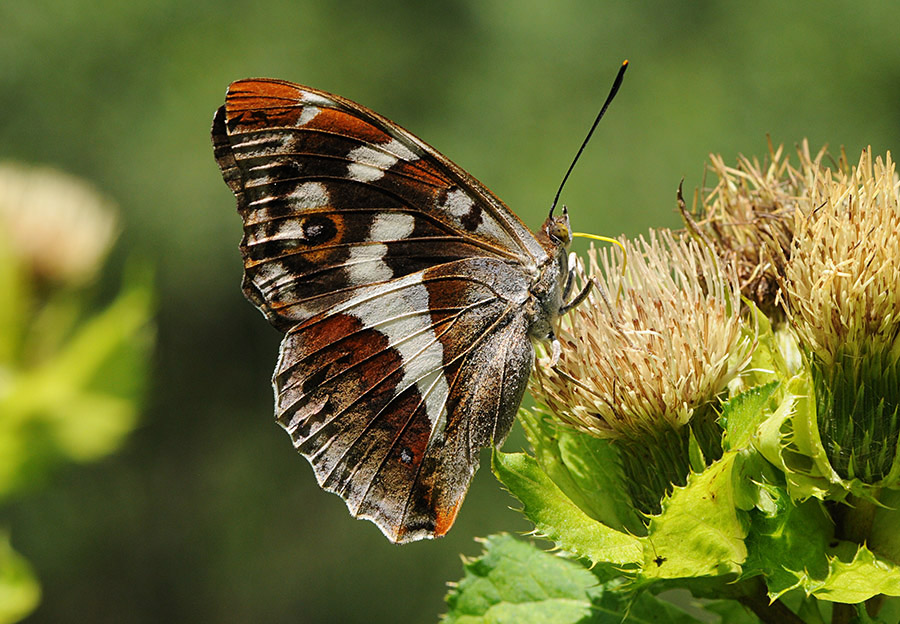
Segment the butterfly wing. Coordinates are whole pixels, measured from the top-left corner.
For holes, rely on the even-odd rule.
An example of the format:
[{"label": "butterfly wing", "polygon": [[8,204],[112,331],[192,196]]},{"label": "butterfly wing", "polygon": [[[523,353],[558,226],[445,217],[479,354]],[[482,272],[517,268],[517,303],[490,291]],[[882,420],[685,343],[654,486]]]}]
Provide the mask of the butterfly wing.
[{"label": "butterfly wing", "polygon": [[532,365],[533,353],[522,312],[524,275],[501,261],[469,258],[396,279],[389,287],[361,292],[350,300],[299,324],[285,336],[275,378],[278,420],[291,435],[296,448],[311,461],[321,487],[342,495],[353,515],[373,520],[392,541],[401,542],[444,534],[451,526],[477,466],[481,448],[505,438],[519,404]]},{"label": "butterfly wing", "polygon": [[236,195],[243,222],[244,293],[285,334],[274,378],[277,419],[312,465],[321,486],[342,496],[353,515],[373,520],[391,540],[401,542],[444,534],[451,526],[474,473],[481,448],[504,440],[522,397],[534,356],[528,333],[533,321],[529,285],[549,254],[520,220],[481,184],[419,139],[377,114],[340,97],[286,82],[260,79],[234,82],[212,125],[215,154],[226,181]]},{"label": "butterfly wing", "polygon": [[525,225],[484,186],[425,143],[378,114],[338,96],[283,81],[251,78],[233,83],[212,125],[215,154],[226,181],[236,195],[245,230],[241,246],[245,267],[244,292],[280,330],[286,331],[295,323],[350,298],[355,288],[396,278],[442,263],[473,256],[499,257],[534,268],[546,261],[547,254]]}]

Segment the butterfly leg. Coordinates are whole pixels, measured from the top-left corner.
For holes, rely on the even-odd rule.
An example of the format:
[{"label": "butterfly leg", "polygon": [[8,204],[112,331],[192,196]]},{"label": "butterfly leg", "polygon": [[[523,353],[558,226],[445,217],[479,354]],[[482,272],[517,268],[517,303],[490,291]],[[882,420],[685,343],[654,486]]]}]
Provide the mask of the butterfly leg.
[{"label": "butterfly leg", "polygon": [[572,268],[568,269],[567,279],[562,292],[562,300],[565,301],[570,295],[574,283],[575,271],[574,269],[577,257],[575,253],[573,252],[569,254],[567,266]]},{"label": "butterfly leg", "polygon": [[548,338],[551,344],[551,352],[550,367],[552,368],[556,366],[561,356],[561,345],[558,339],[556,338],[555,333],[551,332]]},{"label": "butterfly leg", "polygon": [[[594,286],[602,293],[603,290],[594,278],[589,278],[582,290],[578,293],[572,301],[562,306],[559,311],[559,315],[561,316],[580,304],[585,300]],[[565,301],[569,298],[574,285],[575,271],[577,260],[577,255],[573,252],[569,254],[568,265],[570,267],[565,285],[563,289],[562,300]]]},{"label": "butterfly leg", "polygon": [[[559,316],[563,315],[581,303],[586,299],[595,283],[592,277],[580,292],[575,297],[571,302],[562,306],[559,311]],[[561,345],[552,330],[548,337],[551,343],[551,355],[550,366],[555,367],[558,362],[561,355]],[[573,280],[574,271],[570,271],[564,292],[566,297],[570,293]],[[602,291],[597,284],[598,289]]]},{"label": "butterfly leg", "polygon": [[585,286],[575,297],[571,302],[563,306],[560,311],[560,315],[565,314],[582,303],[588,296],[592,288],[595,284],[594,279],[589,279]]}]

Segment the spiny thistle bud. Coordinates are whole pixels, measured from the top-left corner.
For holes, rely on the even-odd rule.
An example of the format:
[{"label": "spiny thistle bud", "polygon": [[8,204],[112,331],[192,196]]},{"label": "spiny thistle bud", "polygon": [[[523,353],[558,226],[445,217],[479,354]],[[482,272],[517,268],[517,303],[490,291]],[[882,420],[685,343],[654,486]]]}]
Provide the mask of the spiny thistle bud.
[{"label": "spiny thistle bud", "polygon": [[699,219],[694,223],[690,215],[684,214],[690,228],[715,247],[724,258],[735,262],[743,294],[774,320],[783,319],[783,311],[776,305],[776,297],[784,270],[784,263],[793,238],[794,214],[805,201],[804,197],[810,172],[817,170],[825,152],[823,148],[814,158],[810,156],[808,143],[804,141],[798,150],[800,168],[795,170],[783,154],[783,146],[776,150],[770,145],[769,161],[761,164],[758,159],[739,158],[737,167],[728,167],[720,155],[711,155],[708,167],[718,178],[718,183],[703,200]]},{"label": "spiny thistle bud", "polygon": [[646,513],[658,511],[660,498],[672,483],[684,484],[689,468],[688,445],[692,436],[708,461],[721,455],[721,431],[709,406],[748,360],[752,341],[743,333],[739,314],[740,294],[733,264],[725,263],[695,241],[677,238],[664,230],[633,242],[623,242],[628,256],[624,275],[622,253],[590,250],[588,274],[580,273],[581,282],[594,275],[612,302],[593,292],[588,302],[572,311],[558,334],[564,351],[556,367],[550,367],[550,357],[540,358],[530,391],[536,400],[565,423],[587,433],[612,440],[620,449],[624,468],[632,484],[632,499]]},{"label": "spiny thistle bud", "polygon": [[81,283],[91,278],[99,268],[115,237],[116,229],[116,214],[110,201],[85,182],[77,178],[49,168],[32,168],[10,163],[0,163],[0,234],[7,238],[0,244],[0,248],[8,246],[20,263],[37,277],[58,282]]},{"label": "spiny thistle bud", "polygon": [[853,170],[833,172],[819,167],[810,172],[805,209],[796,212],[794,241],[786,264],[783,295],[787,312],[811,367],[816,395],[816,416],[823,444],[834,468],[843,478],[858,478],[865,483],[894,486],[900,483],[900,462],[897,457],[900,399],[900,224],[900,186],[890,154],[873,162],[868,149]]}]

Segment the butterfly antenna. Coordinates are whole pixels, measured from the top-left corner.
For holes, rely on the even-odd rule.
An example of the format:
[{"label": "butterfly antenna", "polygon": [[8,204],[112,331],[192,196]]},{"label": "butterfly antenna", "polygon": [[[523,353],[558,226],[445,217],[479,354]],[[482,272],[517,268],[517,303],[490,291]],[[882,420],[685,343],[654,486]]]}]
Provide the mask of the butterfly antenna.
[{"label": "butterfly antenna", "polygon": [[560,185],[552,204],[550,211],[550,216],[552,217],[562,191],[565,184],[574,167],[590,139],[593,133],[618,91],[623,80],[623,77],[628,65],[628,61],[626,59],[622,64],[619,70],[605,102],[602,107],[568,169]]}]

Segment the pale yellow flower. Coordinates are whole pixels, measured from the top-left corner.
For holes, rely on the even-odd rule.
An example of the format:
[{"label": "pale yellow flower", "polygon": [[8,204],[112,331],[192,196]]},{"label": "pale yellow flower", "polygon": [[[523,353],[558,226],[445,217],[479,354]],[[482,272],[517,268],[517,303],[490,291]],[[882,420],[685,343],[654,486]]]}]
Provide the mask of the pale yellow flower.
[{"label": "pale yellow flower", "polygon": [[116,213],[112,202],[83,180],[50,168],[34,168],[12,163],[0,163],[0,236],[6,236],[4,244],[20,263],[42,279],[80,284],[95,275],[114,240],[117,230]]},{"label": "pale yellow flower", "polygon": [[718,178],[717,185],[703,198],[699,217],[695,223],[687,214],[689,229],[715,247],[724,258],[735,261],[742,293],[767,314],[780,318],[784,312],[775,304],[784,269],[784,263],[794,235],[795,214],[807,206],[806,190],[825,156],[824,148],[814,156],[810,155],[808,142],[804,141],[798,149],[799,168],[792,167],[781,146],[776,150],[771,145],[768,159],[762,163],[757,159],[739,158],[736,167],[727,166],[720,155],[711,154],[708,169]]},{"label": "pale yellow flower", "polygon": [[827,363],[833,362],[837,351],[867,349],[874,345],[891,350],[900,350],[900,196],[900,186],[890,154],[873,160],[868,149],[849,174],[822,169],[817,170],[804,200],[808,206],[795,214],[795,241],[785,271],[785,299],[791,320],[806,348]]},{"label": "pale yellow flower", "polygon": [[587,274],[597,277],[609,298],[609,306],[595,290],[587,302],[572,311],[558,334],[564,350],[557,367],[551,369],[548,356],[540,359],[532,384],[532,395],[563,421],[591,434],[606,438],[638,440],[685,427],[696,410],[720,394],[748,360],[752,341],[742,331],[739,288],[733,265],[717,258],[712,251],[691,240],[675,238],[669,231],[651,232],[649,238],[623,242],[627,251],[627,270],[622,274],[622,255],[618,250],[590,251]]}]

